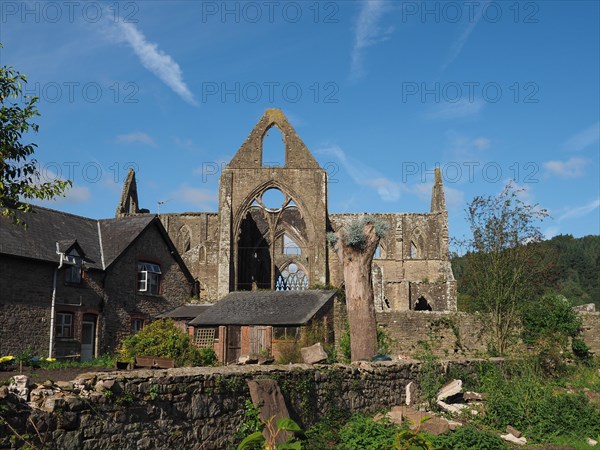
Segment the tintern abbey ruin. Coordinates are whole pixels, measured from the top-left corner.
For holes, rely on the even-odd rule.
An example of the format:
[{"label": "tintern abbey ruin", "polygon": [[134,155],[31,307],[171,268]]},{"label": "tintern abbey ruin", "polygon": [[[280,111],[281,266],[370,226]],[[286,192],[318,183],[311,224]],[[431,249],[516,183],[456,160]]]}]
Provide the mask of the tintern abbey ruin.
[{"label": "tintern abbey ruin", "polygon": [[[335,253],[327,246],[326,233],[363,214],[329,214],[328,209],[328,186],[327,173],[317,162],[282,112],[277,109],[268,109],[221,174],[217,212],[191,212],[160,215],[161,221],[196,280],[201,300],[215,303],[230,292],[248,290],[300,290],[327,285],[339,286],[343,282],[341,269]],[[448,218],[441,175],[436,171],[429,213],[375,213],[370,215],[389,223],[389,232],[382,241],[373,262],[372,273],[376,309],[381,312],[415,310],[456,311],[456,284],[449,261]],[[278,127],[283,137],[285,148],[285,166],[263,165],[263,139],[272,126]],[[119,218],[148,213],[139,207],[135,174],[130,171],[116,214]]]}]

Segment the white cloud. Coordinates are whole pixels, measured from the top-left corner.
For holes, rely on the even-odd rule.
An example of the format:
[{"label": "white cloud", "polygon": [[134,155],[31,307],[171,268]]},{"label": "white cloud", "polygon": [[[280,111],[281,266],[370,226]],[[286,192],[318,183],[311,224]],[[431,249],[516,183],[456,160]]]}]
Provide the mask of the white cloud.
[{"label": "white cloud", "polygon": [[453,103],[449,102],[443,102],[437,103],[435,108],[426,116],[433,119],[457,119],[472,116],[478,116],[484,105],[484,101],[479,99],[474,99],[472,102],[467,99],[463,99]]},{"label": "white cloud", "polygon": [[173,141],[176,145],[186,150],[191,151],[195,150],[195,146],[192,140],[190,139],[174,137]]},{"label": "white cloud", "polygon": [[444,186],[444,190],[446,199],[447,207],[450,208],[460,208],[466,205],[465,193],[461,190],[446,186]]},{"label": "white cloud", "polygon": [[356,80],[362,78],[365,73],[363,65],[364,51],[369,47],[388,39],[393,30],[393,27],[383,28],[378,23],[388,8],[385,1],[381,0],[367,0],[361,3],[361,7],[355,29],[355,40],[351,56],[351,79]]},{"label": "white cloud", "polygon": [[[483,136],[473,137],[463,135],[452,131],[446,132],[446,139],[448,142],[448,149],[445,153],[447,159],[449,159],[448,163],[459,163],[463,162],[476,163],[481,163],[488,153],[484,152],[491,147],[492,143],[491,139]],[[467,169],[466,165],[460,167],[463,169]]]},{"label": "white cloud", "polygon": [[553,160],[543,163],[543,167],[550,173],[558,176],[558,177],[567,179],[580,177],[584,175],[584,170],[588,161],[582,158],[573,157],[566,161]]},{"label": "white cloud", "polygon": [[587,204],[581,206],[569,208],[560,216],[559,215],[558,221],[560,222],[566,219],[573,219],[582,217],[592,212],[600,207],[600,198],[598,198]]},{"label": "white cloud", "polygon": [[185,101],[193,105],[197,104],[194,96],[184,81],[182,71],[179,65],[170,55],[159,49],[157,44],[148,41],[142,32],[132,23],[119,20],[114,23],[109,32],[112,38],[118,41],[127,43],[133,50],[144,67],[154,74]]},{"label": "white cloud", "polygon": [[564,148],[569,151],[580,151],[595,143],[599,141],[600,137],[600,121],[591,126],[577,133],[569,138],[563,145]]},{"label": "white cloud", "polygon": [[453,43],[441,68],[441,72],[445,71],[456,59],[460,54],[463,48],[467,42],[471,34],[479,22],[482,16],[482,11],[485,10],[485,4],[480,8],[478,8],[479,12],[468,25],[461,34],[457,40]]},{"label": "white cloud", "polygon": [[406,188],[400,183],[395,182],[383,176],[377,171],[371,167],[353,158],[347,156],[345,152],[337,145],[333,145],[316,151],[318,153],[333,156],[337,159],[355,183],[359,185],[369,187],[375,190],[383,201],[389,202],[396,201],[401,197],[401,193]]},{"label": "white cloud", "polygon": [[401,194],[402,186],[398,183],[392,181],[384,177],[379,177],[374,179],[365,181],[366,185],[367,185],[375,189],[382,200],[389,202],[396,201],[400,198]]},{"label": "white cloud", "polygon": [[135,143],[139,143],[151,146],[156,148],[156,143],[148,134],[141,132],[133,132],[125,134],[118,135],[115,140],[119,143],[124,143],[128,144]]},{"label": "white cloud", "polygon": [[207,189],[199,189],[183,184],[177,191],[173,193],[173,198],[185,203],[187,203],[199,209],[208,209],[213,208],[217,200],[217,194],[214,192]]},{"label": "white cloud", "polygon": [[73,185],[69,190],[64,198],[57,201],[72,204],[77,204],[84,203],[88,202],[91,198],[91,193],[89,189],[85,186],[81,186]]},{"label": "white cloud", "polygon": [[[64,196],[57,196],[52,199],[36,200],[31,203],[35,204],[52,207],[53,204],[80,204],[88,202],[91,198],[91,193],[88,187],[78,185],[73,182],[71,187],[66,190]],[[66,181],[65,177],[57,175],[57,173],[47,167],[43,167],[39,174],[39,176],[36,181],[40,183],[47,182],[52,182],[56,180]]]},{"label": "white cloud", "polygon": [[491,143],[490,139],[482,137],[481,137],[474,139],[472,142],[475,147],[480,150],[484,150],[489,148],[491,144]]}]

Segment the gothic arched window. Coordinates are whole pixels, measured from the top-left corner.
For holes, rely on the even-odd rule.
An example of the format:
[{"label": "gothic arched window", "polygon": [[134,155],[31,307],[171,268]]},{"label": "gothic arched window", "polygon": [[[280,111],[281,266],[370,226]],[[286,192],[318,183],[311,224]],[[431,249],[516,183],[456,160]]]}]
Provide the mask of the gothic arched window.
[{"label": "gothic arched window", "polygon": [[275,289],[276,291],[303,290],[308,289],[308,278],[305,270],[298,264],[294,262],[291,262],[281,271],[277,279]]}]

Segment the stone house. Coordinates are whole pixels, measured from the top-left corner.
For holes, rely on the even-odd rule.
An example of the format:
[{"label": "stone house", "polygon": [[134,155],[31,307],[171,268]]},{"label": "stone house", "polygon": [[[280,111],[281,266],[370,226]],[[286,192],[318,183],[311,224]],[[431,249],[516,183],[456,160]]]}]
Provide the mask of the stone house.
[{"label": "stone house", "polygon": [[321,343],[333,342],[333,313],[336,290],[291,290],[289,291],[239,291],[230,293],[213,306],[189,322],[190,334],[194,335],[195,344],[201,347],[213,347],[218,359],[223,363],[237,362],[240,356],[267,354],[276,357],[302,339],[302,334],[309,332],[310,326],[318,326]]},{"label": "stone house", "polygon": [[194,280],[159,219],[154,215],[147,214],[119,219],[96,220],[35,206],[33,212],[21,217],[27,222],[27,229],[0,217],[0,351],[0,355],[17,354],[29,349],[36,355],[60,358],[70,357],[85,360],[114,350],[123,338],[141,329],[145,323],[158,314],[190,300],[195,285]]},{"label": "stone house", "polygon": [[[326,170],[321,167],[281,111],[269,108],[264,114],[227,166],[221,171],[218,212],[192,212],[160,215],[161,221],[195,278],[199,280],[200,299],[215,303],[231,292],[258,289],[283,290],[301,290],[317,286],[341,286],[342,273],[336,254],[327,246],[326,233],[337,229],[361,214],[330,214],[327,205],[328,176]],[[390,232],[381,242],[372,267],[372,275],[377,312],[386,312],[414,310],[431,311],[456,311],[456,284],[450,264],[448,237],[448,216],[440,171],[436,169],[429,212],[370,214],[388,224]],[[117,217],[131,217],[144,213],[138,208],[137,189],[134,173],[130,171],[117,212]],[[281,132],[286,164],[276,167],[264,159],[263,144],[266,133],[275,129]]]}]

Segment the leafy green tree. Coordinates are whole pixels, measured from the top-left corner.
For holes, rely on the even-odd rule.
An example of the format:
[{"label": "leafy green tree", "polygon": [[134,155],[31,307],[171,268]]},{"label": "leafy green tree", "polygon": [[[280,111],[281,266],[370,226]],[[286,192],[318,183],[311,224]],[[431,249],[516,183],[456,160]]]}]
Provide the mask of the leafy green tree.
[{"label": "leafy green tree", "polygon": [[[542,276],[538,281],[538,290],[542,290],[546,293],[554,293],[562,295],[575,305],[595,302],[596,308],[600,310],[600,265],[600,236],[592,235],[576,238],[570,235],[559,235],[552,238],[533,245],[542,256],[539,262],[541,269],[536,269]],[[478,308],[474,298],[476,294],[468,280],[468,275],[465,270],[466,264],[466,257],[453,254],[452,259],[452,268],[458,283],[458,302],[459,310],[471,312]]]},{"label": "leafy green tree", "polygon": [[29,133],[38,131],[38,125],[31,121],[34,117],[39,115],[36,105],[38,97],[22,96],[23,86],[26,82],[26,76],[21,74],[10,66],[1,66],[0,71],[0,212],[2,216],[8,217],[17,224],[23,221],[16,216],[16,209],[28,213],[31,209],[31,200],[38,199],[50,199],[64,194],[67,188],[71,186],[71,182],[57,179],[49,181],[42,181],[36,160],[32,158],[37,145],[33,143],[26,143]]},{"label": "leafy green tree", "polygon": [[528,303],[523,307],[522,322],[523,329],[522,333],[523,341],[527,344],[534,345],[541,340],[549,340],[560,346],[563,350],[567,349],[568,339],[577,337],[581,330],[582,323],[582,319],[579,314],[572,309],[572,303],[564,297],[554,294],[549,294]]},{"label": "leafy green tree", "polygon": [[541,294],[543,290],[543,282],[545,269],[543,254],[534,244],[543,240],[538,223],[549,214],[537,205],[526,204],[520,197],[521,191],[512,183],[508,183],[502,192],[497,196],[476,196],[467,207],[467,217],[473,237],[463,242],[469,251],[465,256],[463,283],[468,284],[468,290],[477,309],[488,314],[491,338],[490,349],[493,353],[504,354],[515,336],[520,322],[521,305]]}]

